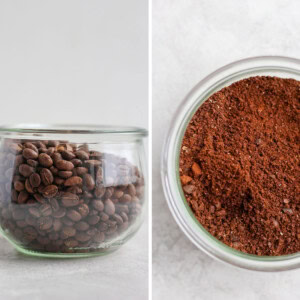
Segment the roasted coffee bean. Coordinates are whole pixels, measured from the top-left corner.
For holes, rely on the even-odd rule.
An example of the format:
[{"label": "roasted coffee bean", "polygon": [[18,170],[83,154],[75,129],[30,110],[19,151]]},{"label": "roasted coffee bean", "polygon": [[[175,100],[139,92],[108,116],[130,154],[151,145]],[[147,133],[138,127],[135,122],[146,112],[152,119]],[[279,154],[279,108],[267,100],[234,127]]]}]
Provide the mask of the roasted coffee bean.
[{"label": "roasted coffee bean", "polygon": [[44,204],[40,206],[40,211],[43,216],[50,216],[52,213],[52,209],[50,205],[48,204]]},{"label": "roasted coffee bean", "polygon": [[79,203],[79,197],[76,195],[69,192],[67,192],[62,195],[62,205],[66,207],[73,207],[78,205]]},{"label": "roasted coffee bean", "polygon": [[19,166],[19,170],[20,174],[24,176],[25,177],[29,177],[34,171],[33,167],[30,166],[26,164],[22,164]]},{"label": "roasted coffee bean", "polygon": [[76,232],[76,229],[72,227],[66,226],[62,229],[62,238],[64,239],[75,236]]},{"label": "roasted coffee bean", "polygon": [[104,204],[105,206],[104,210],[106,214],[111,215],[113,215],[115,212],[115,206],[113,202],[109,199],[108,199],[106,200],[105,200]]},{"label": "roasted coffee bean", "polygon": [[21,192],[23,189],[24,191],[25,186],[23,182],[19,181],[15,181],[17,182],[14,182],[14,187],[16,191]]},{"label": "roasted coffee bean", "polygon": [[89,190],[93,190],[95,186],[95,182],[93,178],[90,174],[84,174],[83,176],[84,186]]},{"label": "roasted coffee bean", "polygon": [[44,168],[42,169],[41,169],[40,173],[41,179],[44,185],[50,185],[52,184],[54,179],[53,178],[52,172],[48,169]]},{"label": "roasted coffee bean", "polygon": [[105,221],[104,222],[108,220],[109,219],[109,215],[106,214],[102,212],[101,214],[100,212],[100,214],[101,221]]},{"label": "roasted coffee bean", "polygon": [[69,248],[73,248],[77,246],[78,246],[78,241],[76,239],[70,238],[68,240],[67,238],[64,242],[65,246]]},{"label": "roasted coffee bean", "polygon": [[25,188],[27,192],[33,194],[35,191],[30,182],[30,179],[27,178],[25,182]]},{"label": "roasted coffee bean", "polygon": [[59,219],[64,217],[66,214],[66,209],[62,207],[57,210],[53,210],[53,212],[52,216],[55,218],[59,218]]},{"label": "roasted coffee bean", "polygon": [[30,183],[33,188],[38,187],[40,185],[41,181],[40,175],[38,173],[34,173],[30,175],[29,180]]},{"label": "roasted coffee bean", "polygon": [[53,211],[58,211],[60,207],[59,208],[59,204],[56,198],[51,198],[50,200],[49,198],[49,203],[51,206]]},{"label": "roasted coffee bean", "polygon": [[41,217],[41,213],[39,209],[34,207],[30,208],[28,209],[30,210],[28,210],[31,215],[36,218],[37,218]]},{"label": "roasted coffee bean", "polygon": [[71,171],[59,171],[58,174],[59,177],[66,179],[72,176],[73,174],[73,172]]},{"label": "roasted coffee bean", "polygon": [[81,176],[87,173],[88,171],[88,169],[84,167],[77,167],[76,166],[75,171],[78,176]]},{"label": "roasted coffee bean", "polygon": [[37,223],[40,230],[47,230],[51,228],[53,223],[53,221],[51,217],[42,217],[38,219]]},{"label": "roasted coffee bean", "polygon": [[71,170],[75,167],[74,166],[70,161],[64,160],[59,160],[55,162],[55,166],[60,170],[70,171]]},{"label": "roasted coffee bean", "polygon": [[97,211],[101,211],[100,212],[104,210],[104,205],[102,201],[100,200],[94,200],[92,201],[92,205]]},{"label": "roasted coffee bean", "polygon": [[43,167],[47,167],[48,168],[52,166],[53,165],[53,161],[50,155],[46,153],[41,153],[38,158],[39,162]]},{"label": "roasted coffee bean", "polygon": [[[16,143],[15,150],[4,154],[0,151],[0,167],[4,168],[0,180],[0,225],[19,242],[24,244],[30,250],[48,252],[61,252],[66,253],[96,251],[102,242],[109,241],[128,228],[140,213],[143,195],[139,199],[138,195],[144,184],[140,173],[125,160],[117,156],[89,150],[87,145],[74,145],[67,142],[37,141]],[[6,200],[1,202],[1,198]]]},{"label": "roasted coffee bean", "polygon": [[88,160],[89,158],[89,154],[86,152],[81,150],[79,151],[78,151],[75,153],[76,157],[77,157],[81,160]]},{"label": "roasted coffee bean", "polygon": [[90,210],[89,211],[89,206],[87,204],[83,203],[79,205],[77,209],[80,214],[82,217],[83,218],[84,218],[88,215]]},{"label": "roasted coffee bean", "polygon": [[61,152],[62,157],[67,160],[71,160],[75,158],[76,156],[73,152],[66,150],[65,150]]},{"label": "roasted coffee bean", "polygon": [[53,222],[53,230],[56,232],[60,231],[60,230],[62,227],[62,222],[58,219],[54,219]]},{"label": "roasted coffee bean", "polygon": [[112,215],[112,217],[117,223],[119,225],[123,224],[123,220],[121,216],[117,214],[113,214],[115,215]]},{"label": "roasted coffee bean", "polygon": [[19,204],[22,204],[26,202],[29,196],[30,195],[26,192],[28,191],[21,191],[18,196],[18,200],[17,200]]},{"label": "roasted coffee bean", "polygon": [[69,186],[80,185],[82,182],[82,178],[77,176],[73,176],[73,177],[68,178],[64,183],[65,186]]},{"label": "roasted coffee bean", "polygon": [[26,148],[24,149],[22,154],[25,159],[37,159],[38,157],[38,151],[35,151],[29,148]]},{"label": "roasted coffee bean", "polygon": [[82,232],[78,232],[75,237],[76,240],[80,242],[86,242],[90,240],[91,238],[92,237]]},{"label": "roasted coffee bean", "polygon": [[46,186],[43,190],[43,196],[47,198],[52,198],[56,195],[58,191],[58,187],[55,185],[50,185]]},{"label": "roasted coffee bean", "polygon": [[100,217],[96,215],[92,216],[87,217],[87,221],[89,224],[90,225],[95,225],[100,221]]},{"label": "roasted coffee bean", "polygon": [[100,243],[104,241],[105,239],[105,234],[102,232],[97,232],[93,237],[93,241],[97,243]]},{"label": "roasted coffee bean", "polygon": [[74,167],[78,167],[82,166],[82,161],[79,159],[75,158],[70,161],[73,163]]},{"label": "roasted coffee bean", "polygon": [[90,225],[89,227],[89,224],[84,221],[81,221],[77,223],[73,226],[78,230],[81,231],[85,231],[89,229]]},{"label": "roasted coffee bean", "polygon": [[67,213],[67,217],[71,219],[72,221],[76,222],[80,221],[82,217],[80,213],[73,209],[69,210]]}]

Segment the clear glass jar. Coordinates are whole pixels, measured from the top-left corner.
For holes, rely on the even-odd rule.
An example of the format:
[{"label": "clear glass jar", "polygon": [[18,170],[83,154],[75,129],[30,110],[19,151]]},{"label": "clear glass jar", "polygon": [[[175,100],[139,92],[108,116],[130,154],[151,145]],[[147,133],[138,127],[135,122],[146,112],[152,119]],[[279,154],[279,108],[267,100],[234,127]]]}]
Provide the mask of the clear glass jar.
[{"label": "clear glass jar", "polygon": [[201,104],[213,94],[224,87],[242,79],[254,76],[275,76],[285,78],[293,78],[300,81],[300,60],[283,57],[269,56],[271,57],[258,57],[250,58],[238,61],[221,68],[211,74],[198,83],[195,87],[187,96],[179,107],[173,120],[163,148],[162,163],[162,168],[161,172],[164,191],[170,210],[181,229],[192,242],[210,256],[233,265],[248,269],[263,271],[275,271],[293,269],[300,267],[300,253],[283,256],[259,256],[247,254],[236,250],[219,241],[214,237],[198,222],[185,199],[181,186],[179,175],[179,158],[182,141],[187,125],[194,114]]},{"label": "clear glass jar", "polygon": [[117,249],[131,237],[141,225],[146,206],[146,188],[145,170],[146,164],[142,139],[148,134],[144,129],[135,128],[86,126],[70,126],[22,125],[0,127],[0,224],[3,235],[21,252],[32,255],[51,257],[78,257],[105,254]]}]

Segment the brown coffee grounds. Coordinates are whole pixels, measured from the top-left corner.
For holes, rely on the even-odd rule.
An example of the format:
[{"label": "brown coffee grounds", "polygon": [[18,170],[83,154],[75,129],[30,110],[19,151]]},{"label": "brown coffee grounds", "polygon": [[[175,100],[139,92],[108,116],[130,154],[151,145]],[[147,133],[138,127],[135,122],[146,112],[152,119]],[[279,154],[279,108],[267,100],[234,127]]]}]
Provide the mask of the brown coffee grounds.
[{"label": "brown coffee grounds", "polygon": [[300,251],[300,225],[299,210],[300,206],[299,189],[300,172],[299,168],[300,82],[292,79],[285,79],[274,77],[253,77],[236,82],[214,94],[201,106],[192,118],[187,128],[183,139],[180,157],[180,173],[183,190],[187,200],[198,221],[215,237],[231,247],[250,254],[274,256],[289,254]]}]

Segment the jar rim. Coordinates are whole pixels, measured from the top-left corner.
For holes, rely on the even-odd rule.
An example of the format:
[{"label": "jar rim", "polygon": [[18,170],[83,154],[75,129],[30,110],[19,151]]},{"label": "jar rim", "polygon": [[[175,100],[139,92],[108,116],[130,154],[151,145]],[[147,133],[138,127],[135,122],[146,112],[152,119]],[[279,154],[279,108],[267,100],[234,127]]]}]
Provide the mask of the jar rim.
[{"label": "jar rim", "polygon": [[[279,271],[298,268],[300,267],[300,252],[288,255],[278,256],[261,256],[249,254],[236,250],[219,241],[214,237],[198,222],[186,201],[181,185],[179,175],[179,154],[183,136],[187,125],[197,109],[214,93],[224,87],[236,81],[254,76],[258,76],[265,73],[283,73],[290,78],[296,76],[300,81],[300,60],[288,57],[272,56],[261,56],[248,58],[236,61],[218,69],[201,80],[191,91],[180,104],[174,116],[169,130],[165,139],[162,155],[161,171],[162,183],[166,200],[170,210],[176,222],[187,237],[199,248],[212,257],[232,265],[252,270],[267,271]],[[268,75],[271,76],[276,76],[280,77],[280,75]]]},{"label": "jar rim", "polygon": [[86,134],[89,135],[130,135],[144,137],[148,136],[148,132],[146,129],[139,127],[106,125],[86,124],[51,124],[29,123],[23,123],[19,124],[0,125],[0,133],[8,133],[23,134],[21,133],[30,134],[58,134],[63,135],[67,134],[82,135]]}]

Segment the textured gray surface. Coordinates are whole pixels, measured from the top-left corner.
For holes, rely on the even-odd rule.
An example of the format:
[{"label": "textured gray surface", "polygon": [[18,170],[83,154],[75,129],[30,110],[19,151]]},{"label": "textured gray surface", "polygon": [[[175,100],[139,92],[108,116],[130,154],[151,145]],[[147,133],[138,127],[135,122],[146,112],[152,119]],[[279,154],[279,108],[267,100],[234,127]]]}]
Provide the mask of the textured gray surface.
[{"label": "textured gray surface", "polygon": [[117,251],[109,255],[82,259],[40,259],[22,255],[15,251],[14,249],[7,241],[0,237],[0,300],[6,300],[23,299],[21,300],[72,299],[76,300],[87,299],[93,300],[98,299],[118,300],[123,299],[144,300],[148,299],[148,248],[147,235],[148,227],[145,222],[139,232],[130,241]]},{"label": "textured gray surface", "polygon": [[249,0],[245,1],[231,0],[224,1],[214,0],[192,0],[166,1],[154,0],[153,5],[153,143],[153,295],[155,300],[162,299],[247,299],[300,299],[300,270],[280,273],[257,273],[234,268],[213,260],[194,246],[179,229],[169,211],[162,190],[160,179],[160,157],[163,140],[177,106],[193,86],[204,77],[216,69],[235,60],[251,56],[266,55],[283,55],[299,58],[300,42],[300,21],[299,17],[300,1],[271,1]]}]

